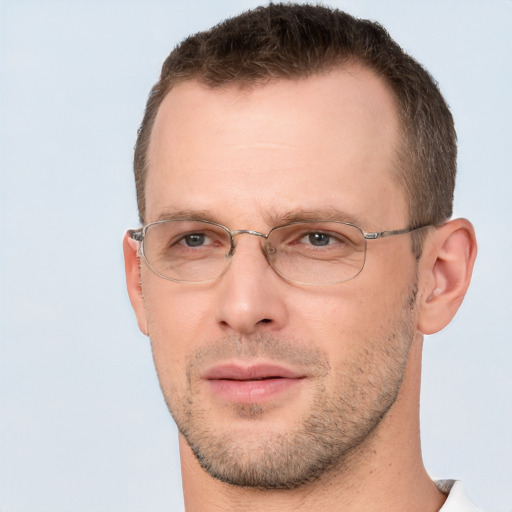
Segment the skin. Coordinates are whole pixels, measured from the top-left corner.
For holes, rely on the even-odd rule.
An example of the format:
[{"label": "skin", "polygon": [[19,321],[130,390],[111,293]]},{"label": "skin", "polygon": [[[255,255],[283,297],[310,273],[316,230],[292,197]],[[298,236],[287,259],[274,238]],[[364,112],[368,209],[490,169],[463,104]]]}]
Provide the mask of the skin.
[{"label": "skin", "polygon": [[[290,489],[267,490],[230,485],[213,477],[201,466],[183,435],[179,434],[186,512],[224,510],[327,510],[332,511],[439,510],[445,498],[429,478],[422,464],[418,418],[422,336],[442,329],[457,311],[468,285],[477,248],[471,223],[459,218],[429,232],[420,262],[413,258],[409,234],[368,242],[367,259],[362,273],[348,282],[326,286],[300,286],[285,281],[268,266],[255,237],[242,235],[228,270],[216,281],[199,284],[176,283],[158,278],[137,256],[137,243],[126,236],[124,242],[128,289],[141,331],[150,336],[155,364],[166,401],[180,428],[202,425],[194,439],[199,443],[206,437],[222,439],[244,465],[259,464],[264,453],[277,449],[275,439],[290,439],[312,413],[322,415],[321,396],[335,404],[342,398],[355,406],[351,414],[366,431],[347,428],[349,409],[342,409],[336,424],[347,431],[346,449],[337,462],[310,482]],[[299,81],[279,80],[249,88],[229,87],[212,91],[190,80],[173,88],[160,107],[151,138],[146,193],[148,223],[179,211],[205,214],[232,229],[251,229],[266,233],[288,216],[313,212],[318,219],[335,211],[342,220],[351,220],[369,232],[407,227],[407,198],[394,179],[395,141],[400,136],[393,97],[378,77],[363,67],[354,66]],[[304,377],[285,391],[258,402],[226,400],[212,391],[203,376],[209,365],[221,360],[243,365],[276,361]],[[382,417],[370,419],[373,409],[383,406]],[[293,359],[294,349],[305,358]]]}]

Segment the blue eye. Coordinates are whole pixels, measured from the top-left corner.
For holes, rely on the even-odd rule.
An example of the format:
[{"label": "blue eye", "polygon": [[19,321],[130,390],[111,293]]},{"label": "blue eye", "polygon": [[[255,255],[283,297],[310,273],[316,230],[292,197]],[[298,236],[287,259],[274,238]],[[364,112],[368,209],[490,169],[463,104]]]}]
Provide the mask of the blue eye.
[{"label": "blue eye", "polygon": [[311,233],[307,235],[308,240],[311,245],[318,246],[325,246],[329,244],[331,242],[332,236],[325,233],[317,232],[315,233]]},{"label": "blue eye", "polygon": [[192,233],[187,235],[186,235],[181,239],[180,243],[181,243],[189,247],[199,247],[205,244],[205,243],[208,239],[208,238],[205,234],[201,233]]},{"label": "blue eye", "polygon": [[335,234],[330,232],[316,231],[306,233],[300,237],[299,242],[307,246],[315,247],[319,247],[338,246],[347,244],[347,239],[340,233]]}]

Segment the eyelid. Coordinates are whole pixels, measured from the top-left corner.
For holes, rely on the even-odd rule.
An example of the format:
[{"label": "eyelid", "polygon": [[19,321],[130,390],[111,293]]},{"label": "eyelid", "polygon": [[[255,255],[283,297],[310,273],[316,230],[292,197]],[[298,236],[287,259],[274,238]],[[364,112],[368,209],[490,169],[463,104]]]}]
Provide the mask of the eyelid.
[{"label": "eyelid", "polygon": [[337,244],[344,243],[348,243],[349,241],[346,236],[339,233],[333,233],[332,231],[324,230],[319,230],[317,231],[313,231],[305,232],[300,238],[301,240],[306,237],[313,234],[320,234],[326,236],[324,237],[329,237],[329,243],[325,246],[331,245],[335,245],[331,242],[336,242]]},{"label": "eyelid", "polygon": [[183,233],[177,237],[176,243],[181,243],[194,236],[201,237],[201,236],[205,238],[206,239],[210,239],[211,237],[202,232],[193,231],[191,232]]},{"label": "eyelid", "polygon": [[[278,233],[281,228],[281,239],[276,232],[277,238],[273,239],[276,246],[302,246],[303,250],[329,251],[330,250],[352,247],[358,247],[363,239],[361,230],[357,227],[351,224],[337,223],[333,224],[332,221],[320,221],[309,223],[293,223],[287,226],[282,226],[276,230]],[[313,234],[318,233],[327,237],[323,244],[318,240],[319,244],[305,238]]]},{"label": "eyelid", "polygon": [[207,246],[228,247],[231,245],[231,239],[229,233],[219,228],[205,226],[205,228],[188,230],[176,237],[176,242],[187,247],[192,247],[194,246],[189,246],[184,243],[187,239],[195,235],[198,236],[202,236],[205,238],[204,243],[195,247],[209,247]]}]

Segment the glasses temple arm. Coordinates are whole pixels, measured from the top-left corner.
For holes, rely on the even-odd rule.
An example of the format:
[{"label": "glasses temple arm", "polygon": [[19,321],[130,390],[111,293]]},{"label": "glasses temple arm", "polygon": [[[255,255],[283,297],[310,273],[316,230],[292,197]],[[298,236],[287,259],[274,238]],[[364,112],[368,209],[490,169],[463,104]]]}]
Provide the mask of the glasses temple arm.
[{"label": "glasses temple arm", "polygon": [[410,233],[417,230],[427,227],[431,226],[431,224],[422,225],[412,228],[408,228],[396,230],[389,230],[380,232],[376,232],[364,233],[364,239],[375,239],[392,236]]}]

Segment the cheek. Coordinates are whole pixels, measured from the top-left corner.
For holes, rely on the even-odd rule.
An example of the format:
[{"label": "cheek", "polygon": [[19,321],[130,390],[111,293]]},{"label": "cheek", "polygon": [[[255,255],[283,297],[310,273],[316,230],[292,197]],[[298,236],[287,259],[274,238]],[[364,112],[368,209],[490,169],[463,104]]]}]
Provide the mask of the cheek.
[{"label": "cheek", "polygon": [[201,298],[200,293],[195,290],[184,292],[179,290],[179,285],[161,279],[155,280],[151,277],[143,282],[144,303],[146,312],[148,332],[151,343],[154,361],[160,378],[174,369],[184,373],[184,367],[188,354],[192,353],[200,344],[202,340],[208,339],[212,334],[204,323],[204,319],[213,316],[208,309],[208,301]]},{"label": "cheek", "polygon": [[351,281],[321,292],[309,294],[289,307],[294,312],[291,318],[291,324],[300,327],[300,332],[294,333],[310,339],[312,343],[319,345],[331,354],[333,359],[340,361],[349,358],[358,352],[367,350],[375,343],[391,334],[395,330],[411,296],[415,273],[403,271],[399,273],[381,273],[378,279],[364,278],[362,274]]}]

